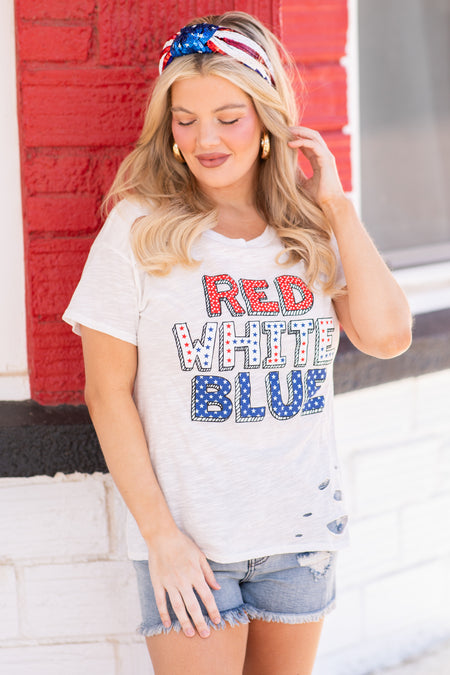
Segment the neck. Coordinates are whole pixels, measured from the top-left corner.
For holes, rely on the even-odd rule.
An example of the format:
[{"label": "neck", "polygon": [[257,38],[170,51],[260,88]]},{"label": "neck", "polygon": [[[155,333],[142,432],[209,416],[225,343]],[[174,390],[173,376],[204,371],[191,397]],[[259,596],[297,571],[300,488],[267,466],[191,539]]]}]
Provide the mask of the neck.
[{"label": "neck", "polygon": [[251,239],[261,234],[266,227],[266,223],[257,209],[253,195],[247,199],[237,199],[235,193],[227,199],[226,197],[216,201],[218,217],[217,224],[214,229],[218,232],[232,238],[238,238]]},{"label": "neck", "polygon": [[247,210],[252,208],[256,208],[256,190],[252,189],[250,190],[243,186],[230,186],[223,188],[210,188],[204,189],[205,194],[210,198],[217,207],[219,212],[223,209],[227,210],[230,208],[234,210]]},{"label": "neck", "polygon": [[203,191],[212,201],[217,207],[219,214],[221,210],[246,211],[253,209],[256,210],[257,175],[245,177],[240,182],[224,187],[216,188],[208,186],[200,186]]}]

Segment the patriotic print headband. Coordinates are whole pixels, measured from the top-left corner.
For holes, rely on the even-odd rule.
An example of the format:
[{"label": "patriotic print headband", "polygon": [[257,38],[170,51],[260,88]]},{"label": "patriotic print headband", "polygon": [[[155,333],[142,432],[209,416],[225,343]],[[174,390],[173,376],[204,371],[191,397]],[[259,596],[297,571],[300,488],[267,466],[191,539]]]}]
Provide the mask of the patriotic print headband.
[{"label": "patriotic print headband", "polygon": [[174,58],[185,55],[197,53],[218,53],[230,56],[253,70],[275,87],[274,72],[266,52],[254,40],[233,29],[215,25],[203,23],[184,27],[164,44],[159,63],[159,73],[161,74]]}]

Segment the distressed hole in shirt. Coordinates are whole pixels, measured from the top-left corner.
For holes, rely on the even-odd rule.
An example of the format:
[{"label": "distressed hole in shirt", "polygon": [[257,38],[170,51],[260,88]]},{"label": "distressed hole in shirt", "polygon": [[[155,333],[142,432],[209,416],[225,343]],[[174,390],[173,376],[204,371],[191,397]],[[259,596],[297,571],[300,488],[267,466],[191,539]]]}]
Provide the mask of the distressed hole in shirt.
[{"label": "distressed hole in shirt", "polygon": [[321,483],[318,487],[319,490],[323,490],[327,488],[330,483],[330,479],[329,478],[327,479]]},{"label": "distressed hole in shirt", "polygon": [[295,537],[303,537],[303,534],[296,534]]},{"label": "distressed hole in shirt", "polygon": [[313,516],[312,515],[312,512],[310,512],[303,514],[303,516],[304,518],[309,517]]},{"label": "distressed hole in shirt", "polygon": [[337,501],[342,501],[342,491],[340,490],[336,490],[334,494],[334,499]]},{"label": "distressed hole in shirt", "polygon": [[300,567],[307,567],[311,572],[315,581],[317,581],[327,573],[333,560],[333,556],[332,552],[324,551],[301,553],[297,555],[297,560]]},{"label": "distressed hole in shirt", "polygon": [[343,533],[346,527],[348,520],[348,516],[344,516],[331,522],[327,524],[327,528],[333,533],[338,535]]}]

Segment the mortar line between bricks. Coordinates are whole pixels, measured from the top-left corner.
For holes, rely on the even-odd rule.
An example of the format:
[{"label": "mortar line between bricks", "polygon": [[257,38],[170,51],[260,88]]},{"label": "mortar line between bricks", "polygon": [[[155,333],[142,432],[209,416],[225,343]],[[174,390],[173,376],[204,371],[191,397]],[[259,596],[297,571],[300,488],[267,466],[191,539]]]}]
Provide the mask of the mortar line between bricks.
[{"label": "mortar line between bricks", "polygon": [[113,651],[114,657],[114,675],[121,675],[122,669],[120,661],[120,655],[119,644],[115,640],[112,644]]},{"label": "mortar line between bricks", "polygon": [[25,584],[23,564],[15,562],[14,567],[16,582],[16,597],[17,605],[18,627],[18,634],[24,639],[26,639],[26,617],[22,615],[26,612],[26,603]]},{"label": "mortar line between bricks", "polygon": [[29,371],[28,370],[25,370],[21,371],[13,371],[1,372],[0,375],[0,379],[2,378],[21,377],[29,375]]},{"label": "mortar line between bricks", "polygon": [[62,27],[79,27],[94,28],[93,20],[82,17],[75,17],[55,18],[49,17],[45,18],[23,17],[19,16],[18,19],[22,27],[30,26],[33,27],[53,27],[57,28]]},{"label": "mortar line between bricks", "polygon": [[30,638],[21,638],[0,640],[0,649],[24,647],[65,646],[69,645],[98,644],[102,644],[107,643],[113,645],[141,644],[143,640],[141,636],[124,633],[118,634],[98,634],[92,637],[82,636],[70,636]]},{"label": "mortar line between bricks", "polygon": [[115,501],[114,486],[106,479],[107,473],[103,479],[103,483],[105,494],[105,501],[107,530],[109,549],[109,555],[112,556],[117,555],[118,544],[116,531],[118,527],[116,510],[115,507]]},{"label": "mortar line between bricks", "polygon": [[92,555],[79,553],[75,555],[44,557],[45,556],[29,558],[17,556],[13,558],[4,557],[0,557],[0,566],[3,565],[13,566],[18,565],[24,568],[43,566],[60,566],[72,564],[76,564],[109,563],[129,562],[128,558],[112,558],[110,553],[98,555],[93,553]]},{"label": "mortar line between bricks", "polygon": [[100,3],[96,2],[93,14],[92,27],[92,38],[91,36],[92,44],[92,56],[95,62],[99,65],[100,57],[100,50],[99,27],[99,16],[100,12],[98,4]]}]

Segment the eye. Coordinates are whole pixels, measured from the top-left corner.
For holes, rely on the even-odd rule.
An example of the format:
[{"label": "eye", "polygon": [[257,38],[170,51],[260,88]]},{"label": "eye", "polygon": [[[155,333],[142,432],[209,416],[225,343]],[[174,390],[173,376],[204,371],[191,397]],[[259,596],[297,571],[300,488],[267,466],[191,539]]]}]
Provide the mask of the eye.
[{"label": "eye", "polygon": [[189,126],[193,124],[194,122],[194,120],[187,122],[178,121],[177,124],[180,126]]},{"label": "eye", "polygon": [[237,118],[231,121],[219,120],[221,124],[228,125],[230,125],[234,124],[239,121],[239,118]]}]

